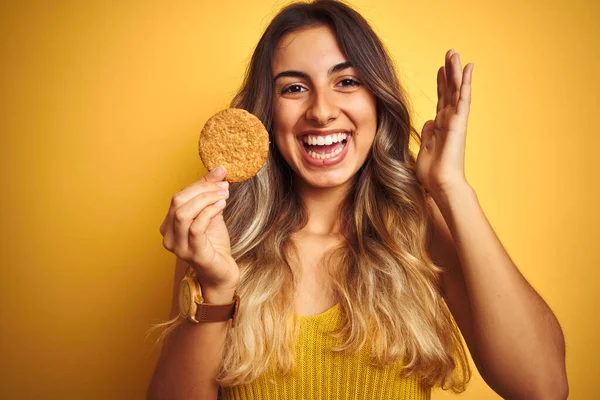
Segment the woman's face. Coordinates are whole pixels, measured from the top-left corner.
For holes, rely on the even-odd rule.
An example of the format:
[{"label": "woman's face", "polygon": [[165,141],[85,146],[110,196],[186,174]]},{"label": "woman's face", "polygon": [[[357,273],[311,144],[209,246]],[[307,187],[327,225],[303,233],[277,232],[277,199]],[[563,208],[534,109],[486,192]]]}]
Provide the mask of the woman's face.
[{"label": "woman's face", "polygon": [[374,139],[377,122],[375,97],[362,83],[358,74],[339,49],[335,36],[329,27],[319,26],[290,33],[282,38],[275,52],[272,68],[275,79],[274,110],[274,131],[276,144],[287,163],[299,178],[310,186],[323,188],[339,186],[349,181],[364,163]]}]

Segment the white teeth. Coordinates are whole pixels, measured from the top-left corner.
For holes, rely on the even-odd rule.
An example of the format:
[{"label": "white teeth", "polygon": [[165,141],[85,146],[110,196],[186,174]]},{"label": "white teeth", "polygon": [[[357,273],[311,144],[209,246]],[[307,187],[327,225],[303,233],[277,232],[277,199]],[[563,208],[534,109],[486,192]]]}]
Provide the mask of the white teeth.
[{"label": "white teeth", "polygon": [[335,156],[341,152],[345,146],[341,147],[330,153],[325,154],[323,153],[317,153],[313,151],[308,151],[309,156],[310,156],[317,159],[327,159]]},{"label": "white teeth", "polygon": [[325,136],[314,136],[308,135],[303,138],[303,142],[312,145],[330,145],[334,143],[338,143],[347,138],[347,133],[338,133],[334,134]]},{"label": "white teeth", "polygon": [[[344,133],[339,133],[325,136],[317,136],[307,135],[303,138],[303,142],[309,145],[316,146],[330,145],[336,143],[340,143],[348,137],[348,134]],[[308,155],[313,158],[321,160],[332,158],[341,153],[346,144],[329,153],[318,153],[309,149]]]}]

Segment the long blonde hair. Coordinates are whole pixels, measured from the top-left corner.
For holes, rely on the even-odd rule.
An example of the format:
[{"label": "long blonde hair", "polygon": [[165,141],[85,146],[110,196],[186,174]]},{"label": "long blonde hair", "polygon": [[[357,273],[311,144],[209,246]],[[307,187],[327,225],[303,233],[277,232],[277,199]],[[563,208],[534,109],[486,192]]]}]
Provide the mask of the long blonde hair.
[{"label": "long blonde hair", "polygon": [[[254,178],[230,186],[230,197],[223,215],[231,237],[232,254],[240,269],[241,279],[237,291],[241,298],[238,325],[228,331],[218,383],[222,386],[247,384],[266,372],[273,364],[281,375],[294,370],[294,344],[299,330],[293,295],[297,282],[292,235],[306,224],[307,216],[301,200],[292,189],[292,173],[274,143],[272,126],[274,86],[271,65],[276,46],[285,34],[305,27],[327,25],[334,31],[341,50],[352,63],[364,83],[377,99],[377,131],[369,156],[353,179],[351,189],[341,205],[339,219],[343,240],[341,245],[326,254],[324,260],[332,278],[333,289],[340,300],[343,322],[334,335],[344,341],[332,351],[355,353],[370,340],[372,364],[382,367],[403,360],[405,376],[417,374],[425,386],[438,386],[459,393],[465,391],[471,372],[459,330],[441,294],[440,285],[441,268],[431,260],[427,248],[431,233],[425,195],[416,176],[416,160],[409,148],[410,138],[420,144],[419,135],[412,125],[406,97],[396,76],[393,64],[380,40],[368,24],[356,11],[340,2],[327,0],[310,3],[295,3],[287,6],[272,20],[255,49],[243,84],[230,106],[246,109],[261,119],[271,136],[272,145],[266,164]],[[154,327],[165,327],[159,342],[183,320],[178,317]]]}]

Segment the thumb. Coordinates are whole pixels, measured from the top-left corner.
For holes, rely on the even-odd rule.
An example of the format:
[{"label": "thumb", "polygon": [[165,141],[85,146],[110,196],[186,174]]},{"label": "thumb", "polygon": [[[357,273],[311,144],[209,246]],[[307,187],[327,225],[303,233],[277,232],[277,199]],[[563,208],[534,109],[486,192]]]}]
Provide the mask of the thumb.
[{"label": "thumb", "polygon": [[201,178],[198,180],[201,182],[218,182],[222,181],[225,177],[226,173],[225,166],[221,165],[211,170],[205,175]]},{"label": "thumb", "polygon": [[424,124],[421,135],[421,149],[426,148],[424,149],[429,149],[432,147],[433,135],[434,122],[433,120],[429,120]]}]

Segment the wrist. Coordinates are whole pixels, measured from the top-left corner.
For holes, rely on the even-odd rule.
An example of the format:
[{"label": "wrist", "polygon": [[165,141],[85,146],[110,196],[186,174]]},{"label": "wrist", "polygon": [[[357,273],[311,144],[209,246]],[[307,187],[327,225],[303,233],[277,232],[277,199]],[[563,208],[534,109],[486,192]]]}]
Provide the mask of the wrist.
[{"label": "wrist", "polygon": [[460,203],[475,196],[476,197],[475,191],[473,189],[468,183],[464,182],[464,183],[445,188],[444,190],[437,190],[430,193],[431,196],[441,210],[447,211],[457,204],[455,203]]},{"label": "wrist", "polygon": [[204,287],[201,283],[202,291],[202,296],[204,300],[207,304],[215,305],[219,305],[231,303],[233,301],[236,289],[235,287],[231,288],[220,288],[208,286]]},{"label": "wrist", "polygon": [[454,240],[457,239],[456,233],[457,221],[470,219],[469,212],[478,206],[478,200],[475,191],[469,186],[464,186],[461,188],[456,187],[456,190],[445,192],[433,198]]}]

